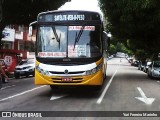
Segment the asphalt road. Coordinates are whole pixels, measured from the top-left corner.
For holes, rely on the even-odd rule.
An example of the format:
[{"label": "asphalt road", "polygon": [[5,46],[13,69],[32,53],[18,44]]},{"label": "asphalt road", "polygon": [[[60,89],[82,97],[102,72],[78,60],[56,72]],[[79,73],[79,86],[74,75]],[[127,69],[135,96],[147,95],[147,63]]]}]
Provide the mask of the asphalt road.
[{"label": "asphalt road", "polygon": [[[138,70],[137,67],[131,66],[125,58],[122,58],[122,61],[120,63],[120,58],[114,58],[108,61],[107,77],[104,83],[102,90],[98,91],[94,91],[93,89],[81,88],[65,88],[52,91],[49,86],[38,86],[34,85],[34,79],[33,77],[17,79],[11,79],[9,83],[3,85],[3,87],[0,91],[0,106],[1,116],[2,116],[2,112],[11,111],[12,118],[7,117],[12,120],[23,119],[29,119],[27,120],[36,119],[41,119],[39,118],[26,118],[29,116],[33,116],[31,112],[41,112],[36,116],[53,116],[51,117],[40,118],[42,119],[53,120],[101,120],[138,120],[136,119],[145,120],[160,120],[160,117],[156,117],[160,114],[160,81],[155,79],[149,79],[146,73]],[[10,113],[3,113],[3,116],[9,115]],[[0,120],[7,119],[1,117],[0,119]],[[20,113],[15,115],[14,112]]]}]

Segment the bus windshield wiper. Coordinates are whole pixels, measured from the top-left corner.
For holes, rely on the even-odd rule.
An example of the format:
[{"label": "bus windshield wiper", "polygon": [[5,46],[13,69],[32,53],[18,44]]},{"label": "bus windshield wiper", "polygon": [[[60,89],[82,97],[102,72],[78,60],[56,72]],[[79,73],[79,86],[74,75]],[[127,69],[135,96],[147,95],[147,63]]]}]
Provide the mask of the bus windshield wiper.
[{"label": "bus windshield wiper", "polygon": [[59,44],[59,48],[60,50],[60,45],[61,33],[60,34],[59,38],[58,35],[54,26],[52,26],[52,29],[56,39]]},{"label": "bus windshield wiper", "polygon": [[78,43],[82,34],[85,27],[84,24],[81,28],[81,29],[78,34],[78,36],[76,31],[76,33],[74,45],[73,51],[75,48],[76,43]]}]

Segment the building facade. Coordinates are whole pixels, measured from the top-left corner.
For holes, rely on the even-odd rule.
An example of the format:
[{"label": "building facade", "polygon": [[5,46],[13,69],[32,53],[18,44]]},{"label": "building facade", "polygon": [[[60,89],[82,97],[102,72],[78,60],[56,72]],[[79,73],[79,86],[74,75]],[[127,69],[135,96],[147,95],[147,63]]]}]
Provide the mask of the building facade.
[{"label": "building facade", "polygon": [[34,32],[32,37],[29,37],[28,31],[28,27],[21,25],[9,25],[11,26],[7,26],[3,31],[4,38],[2,38],[1,42],[0,59],[3,59],[4,61],[7,65],[10,73],[13,73],[16,65],[23,59],[32,58],[36,57],[35,56],[34,52],[35,44],[35,40],[36,40],[35,36],[35,32]]},{"label": "building facade", "polygon": [[28,58],[30,56],[27,56],[27,52],[34,52],[35,38],[35,32],[32,37],[29,37],[28,30],[28,25],[27,27],[23,25],[9,25],[11,26],[7,26],[3,31],[3,33],[5,37],[3,38],[2,39],[1,43],[2,47],[1,45],[2,50],[16,50],[20,52],[22,52],[21,57],[24,59]]}]

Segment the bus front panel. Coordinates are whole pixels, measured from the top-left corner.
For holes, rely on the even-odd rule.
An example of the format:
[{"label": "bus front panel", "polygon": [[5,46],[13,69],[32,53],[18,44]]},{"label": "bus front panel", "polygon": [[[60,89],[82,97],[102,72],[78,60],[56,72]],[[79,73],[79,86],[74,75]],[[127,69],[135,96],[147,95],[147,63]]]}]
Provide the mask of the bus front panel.
[{"label": "bus front panel", "polygon": [[104,68],[103,59],[102,59],[98,61],[99,62],[84,65],[70,66],[66,66],[48,65],[40,63],[37,62],[35,73],[35,84],[40,85],[40,84],[47,85],[102,85],[104,77],[105,72],[106,72]]}]

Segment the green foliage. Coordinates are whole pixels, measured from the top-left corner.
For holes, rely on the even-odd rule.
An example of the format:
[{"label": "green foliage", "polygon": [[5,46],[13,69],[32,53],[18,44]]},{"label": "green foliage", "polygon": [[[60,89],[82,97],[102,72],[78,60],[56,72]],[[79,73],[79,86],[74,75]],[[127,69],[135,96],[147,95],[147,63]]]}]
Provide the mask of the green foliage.
[{"label": "green foliage", "polygon": [[112,44],[110,45],[109,54],[116,54],[116,46]]},{"label": "green foliage", "polygon": [[28,25],[30,22],[35,21],[38,14],[39,13],[45,11],[51,10],[55,10],[69,0],[60,0],[56,1],[50,0],[4,0],[2,6],[3,13],[3,17],[2,17],[6,22],[6,24],[24,24]]},{"label": "green foliage", "polygon": [[123,43],[118,42],[115,44],[112,42],[110,46],[109,54],[110,52],[110,54],[114,54],[118,52],[122,52],[128,54],[129,55],[133,55],[133,52],[126,47]]},{"label": "green foliage", "polygon": [[136,54],[137,53],[137,49],[145,53],[141,55],[143,55],[147,52],[148,57],[155,56],[160,52],[160,28],[159,30],[160,22],[160,1],[156,0],[106,0],[99,0],[100,4],[100,6],[106,17],[108,22],[106,27],[112,34],[114,36],[120,40],[120,42],[127,43],[127,40],[129,40],[129,46],[126,47],[129,48]]},{"label": "green foliage", "polygon": [[[29,25],[30,22],[36,21],[38,13],[45,11],[51,10],[55,10],[66,2],[70,1],[68,0],[0,0],[0,34],[2,34],[2,32],[6,25],[15,24],[22,25]],[[2,37],[0,35],[0,43]]]}]

